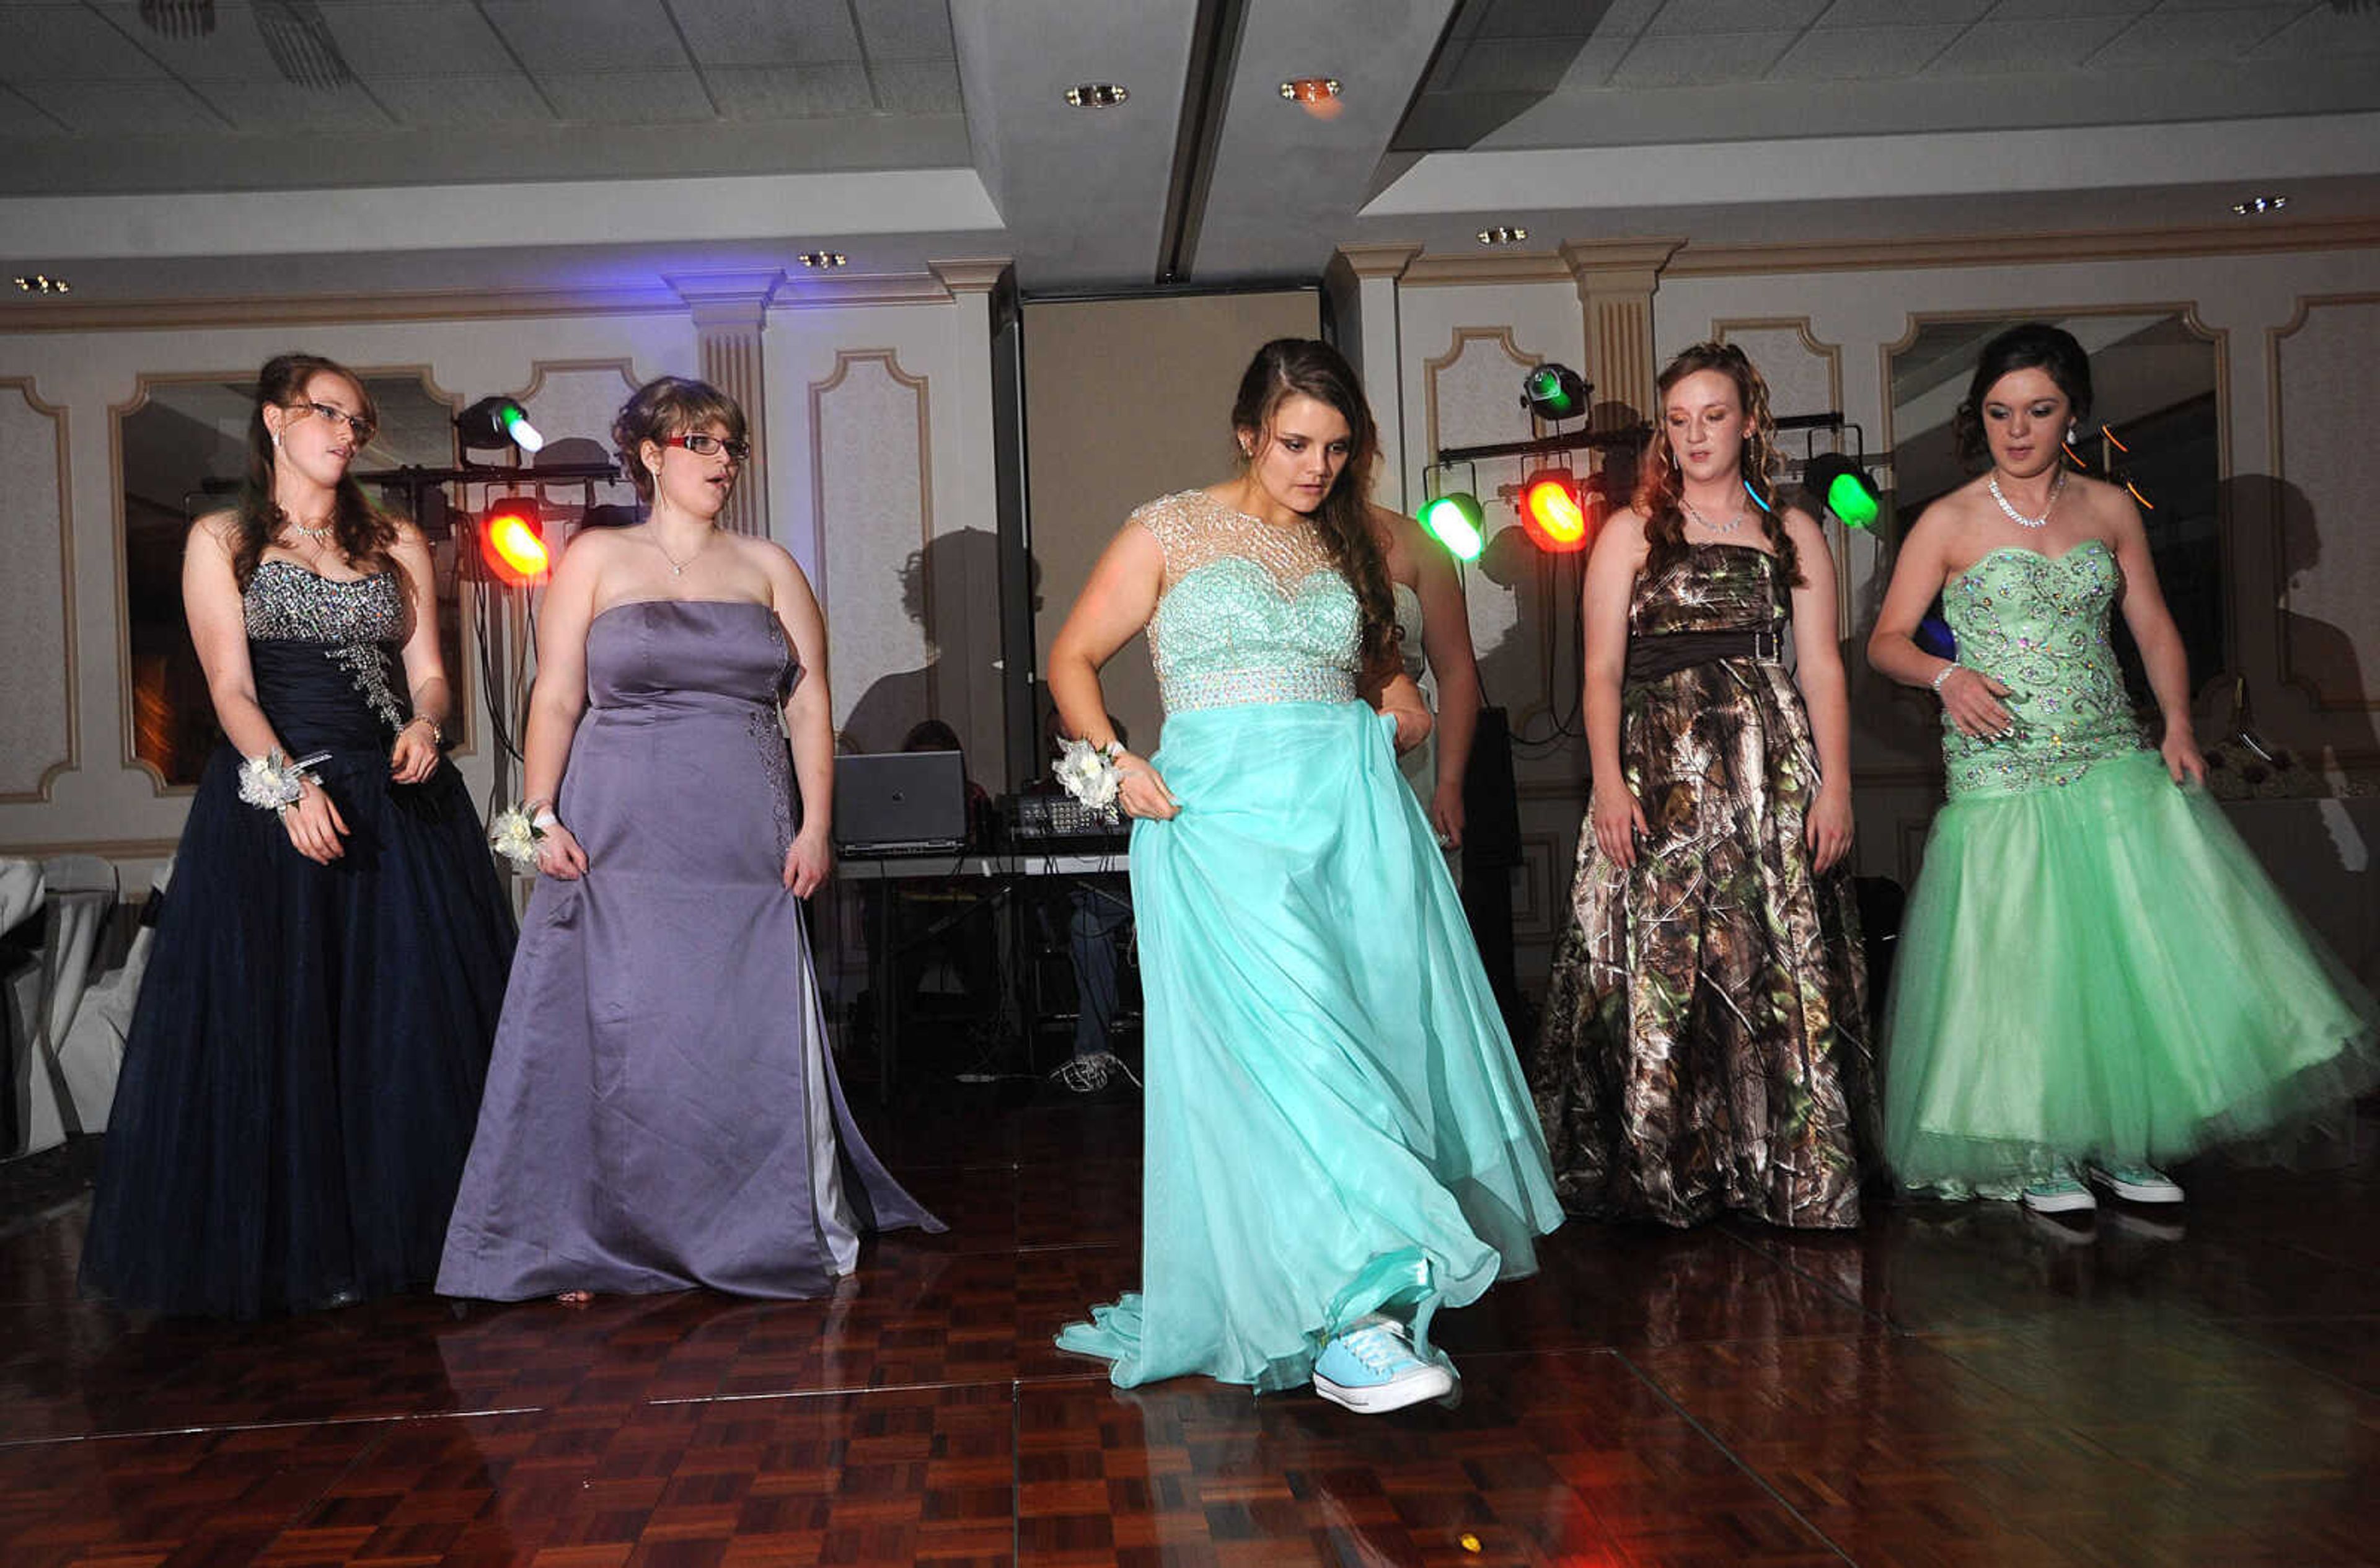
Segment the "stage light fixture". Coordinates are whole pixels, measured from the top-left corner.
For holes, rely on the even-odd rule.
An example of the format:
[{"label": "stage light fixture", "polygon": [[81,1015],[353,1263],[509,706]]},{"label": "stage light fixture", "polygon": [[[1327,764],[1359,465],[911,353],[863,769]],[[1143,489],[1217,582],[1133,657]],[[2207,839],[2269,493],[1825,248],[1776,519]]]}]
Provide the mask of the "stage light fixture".
[{"label": "stage light fixture", "polygon": [[1428,501],[1422,509],[1419,519],[1426,530],[1460,561],[1477,561],[1485,547],[1484,511],[1476,496],[1469,492],[1453,492]]},{"label": "stage light fixture", "polygon": [[1521,509],[1524,530],[1539,549],[1548,553],[1570,553],[1585,549],[1591,540],[1590,521],[1576,478],[1568,468],[1549,468],[1532,471],[1523,481]]},{"label": "stage light fixture", "polygon": [[498,449],[509,444],[532,455],[542,448],[545,440],[529,421],[523,407],[510,397],[490,396],[471,405],[453,420],[466,451]]},{"label": "stage light fixture", "polygon": [[1101,108],[1123,105],[1128,99],[1128,91],[1119,83],[1082,83],[1066,91],[1065,100],[1070,105],[1081,108]]},{"label": "stage light fixture", "polygon": [[1864,529],[1873,524],[1880,512],[1880,491],[1866,472],[1849,457],[1837,452],[1815,456],[1805,465],[1803,476],[1806,486],[1845,527]]},{"label": "stage light fixture", "polygon": [[829,250],[814,250],[799,253],[796,259],[803,267],[814,270],[834,270],[846,266],[848,259],[844,253]]},{"label": "stage light fixture", "polygon": [[1521,401],[1534,418],[1543,422],[1557,423],[1585,415],[1591,385],[1574,371],[1559,364],[1548,362],[1532,369],[1524,378]]},{"label": "stage light fixture", "polygon": [[1484,246],[1502,246],[1524,242],[1528,237],[1528,230],[1523,225],[1500,225],[1488,226],[1477,232],[1477,241]]},{"label": "stage light fixture", "polygon": [[20,292],[45,295],[63,295],[71,292],[71,285],[66,280],[46,274],[37,273],[32,274],[16,275],[12,280]]},{"label": "stage light fixture", "polygon": [[533,496],[512,496],[492,501],[483,514],[480,529],[481,556],[491,575],[509,587],[524,587],[543,579],[550,570],[551,556],[544,540],[540,508]]}]

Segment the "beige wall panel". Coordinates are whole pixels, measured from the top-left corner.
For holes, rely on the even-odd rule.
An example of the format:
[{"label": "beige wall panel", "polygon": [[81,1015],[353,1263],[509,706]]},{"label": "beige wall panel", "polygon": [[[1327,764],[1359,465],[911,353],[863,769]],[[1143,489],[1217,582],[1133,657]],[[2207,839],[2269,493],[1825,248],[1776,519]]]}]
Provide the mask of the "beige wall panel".
[{"label": "beige wall panel", "polygon": [[2325,710],[2380,711],[2380,530],[2372,526],[2380,507],[2380,296],[2307,302],[2301,320],[2275,339],[2278,434],[2275,448],[2282,506],[2273,540],[2282,590],[2279,643],[2285,678],[2308,689]]},{"label": "beige wall panel", "polygon": [[903,370],[892,350],[862,349],[841,354],[832,377],[809,386],[815,509],[827,539],[823,594],[830,606],[829,642],[833,667],[844,673],[834,693],[835,723],[856,750],[895,751],[915,721],[939,715],[929,668],[941,654],[931,630],[938,594],[929,463],[931,445],[927,382]]},{"label": "beige wall panel", "polygon": [[70,519],[66,494],[67,442],[65,411],[44,405],[27,380],[0,381],[0,553],[9,563],[7,602],[0,620],[0,799],[30,802],[45,799],[54,777],[75,765],[77,731],[74,700],[77,652],[70,593],[73,560]]}]

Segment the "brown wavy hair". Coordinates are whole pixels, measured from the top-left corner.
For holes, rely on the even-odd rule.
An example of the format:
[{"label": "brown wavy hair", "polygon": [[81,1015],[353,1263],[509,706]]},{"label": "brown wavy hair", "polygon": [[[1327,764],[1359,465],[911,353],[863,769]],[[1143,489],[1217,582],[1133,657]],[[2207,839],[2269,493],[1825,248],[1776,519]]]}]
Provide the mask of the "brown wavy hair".
[{"label": "brown wavy hair", "polygon": [[748,440],[747,417],[737,401],[705,382],[690,378],[664,376],[644,383],[634,392],[616,416],[611,432],[621,464],[641,501],[649,505],[652,501],[653,477],[641,462],[641,444],[698,431],[714,422],[724,425],[731,439],[740,443]]},{"label": "brown wavy hair", "polygon": [[[316,375],[328,372],[345,379],[355,388],[363,416],[376,425],[377,407],[360,377],[342,364],[320,356],[292,352],[270,359],[258,373],[249,430],[245,482],[234,514],[232,562],[236,583],[245,592],[263,551],[289,519],[278,504],[273,487],[275,451],[263,416],[266,407],[286,407],[305,402],[306,387]],[[346,561],[376,570],[387,568],[396,535],[395,521],[372,505],[350,471],[336,485],[334,513],[334,541]]]},{"label": "brown wavy hair", "polygon": [[1641,464],[1633,504],[1645,518],[1648,550],[1643,574],[1650,577],[1685,556],[1681,473],[1668,436],[1667,395],[1686,377],[1708,370],[1729,377],[1738,390],[1739,405],[1753,420],[1744,448],[1741,475],[1759,499],[1764,533],[1790,585],[1800,587],[1803,581],[1796,550],[1779,517],[1775,476],[1781,465],[1767,383],[1739,346],[1717,342],[1701,342],[1685,348],[1671,360],[1658,379],[1653,436]]},{"label": "brown wavy hair", "polygon": [[1303,395],[1337,410],[1349,427],[1349,449],[1336,480],[1313,517],[1332,563],[1354,590],[1362,614],[1359,657],[1366,679],[1378,680],[1399,667],[1393,605],[1385,553],[1369,519],[1369,480],[1378,454],[1378,430],[1354,370],[1336,349],[1319,340],[1281,338],[1266,343],[1255,355],[1241,381],[1231,419],[1234,431],[1268,440],[1276,409],[1289,397]]}]

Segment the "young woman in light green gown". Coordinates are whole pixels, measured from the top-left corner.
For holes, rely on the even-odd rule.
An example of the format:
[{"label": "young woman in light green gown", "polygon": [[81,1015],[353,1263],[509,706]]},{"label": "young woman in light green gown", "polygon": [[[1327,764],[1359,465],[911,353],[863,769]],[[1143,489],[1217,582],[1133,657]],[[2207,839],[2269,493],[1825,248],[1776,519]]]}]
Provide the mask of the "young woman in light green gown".
[{"label": "young woman in light green gown", "polygon": [[[2185,650],[2159,590],[2140,512],[2124,489],[2070,470],[2063,445],[2092,407],[2088,358],[2063,330],[2027,323],[1986,345],[1959,419],[1961,451],[1989,459],[1989,471],[1926,508],[1903,542],[1868,649],[1878,672],[1939,697],[1949,798],[1933,825],[1900,942],[1888,1027],[1887,1154],[1902,1185],[1940,1194],[2017,1198],[2046,1213],[2094,1209],[2093,1183],[2134,1202],[2178,1203],[2182,1189],[2157,1167],[2216,1143],[2255,1135],[2342,1100],[2373,1081],[2373,1000],[2320,954],[2203,786],[2205,764],[2192,732]],[[2138,646],[2163,723],[2157,748],[2145,747],[2107,634],[2110,608],[2120,609]],[[1955,661],[1919,649],[1912,635],[1937,591],[1958,644]]]}]

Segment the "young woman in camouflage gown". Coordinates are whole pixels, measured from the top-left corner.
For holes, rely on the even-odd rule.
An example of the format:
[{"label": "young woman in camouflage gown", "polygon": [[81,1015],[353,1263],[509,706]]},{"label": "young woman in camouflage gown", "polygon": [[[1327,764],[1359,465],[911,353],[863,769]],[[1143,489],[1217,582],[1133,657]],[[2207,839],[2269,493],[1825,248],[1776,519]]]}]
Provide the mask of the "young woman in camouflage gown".
[{"label": "young woman in camouflage gown", "polygon": [[1691,1225],[1730,1211],[1783,1226],[1847,1227],[1857,1223],[1871,1103],[1864,971],[1845,857],[1852,838],[1847,706],[1830,561],[1817,522],[1773,493],[1775,456],[1767,386],[1739,348],[1705,343],[1682,352],[1659,377],[1659,415],[1633,506],[1609,521],[1592,551],[1585,589],[1586,720],[1594,782],[1571,905],[1530,1076],[1565,1208],[1574,1213]]}]

